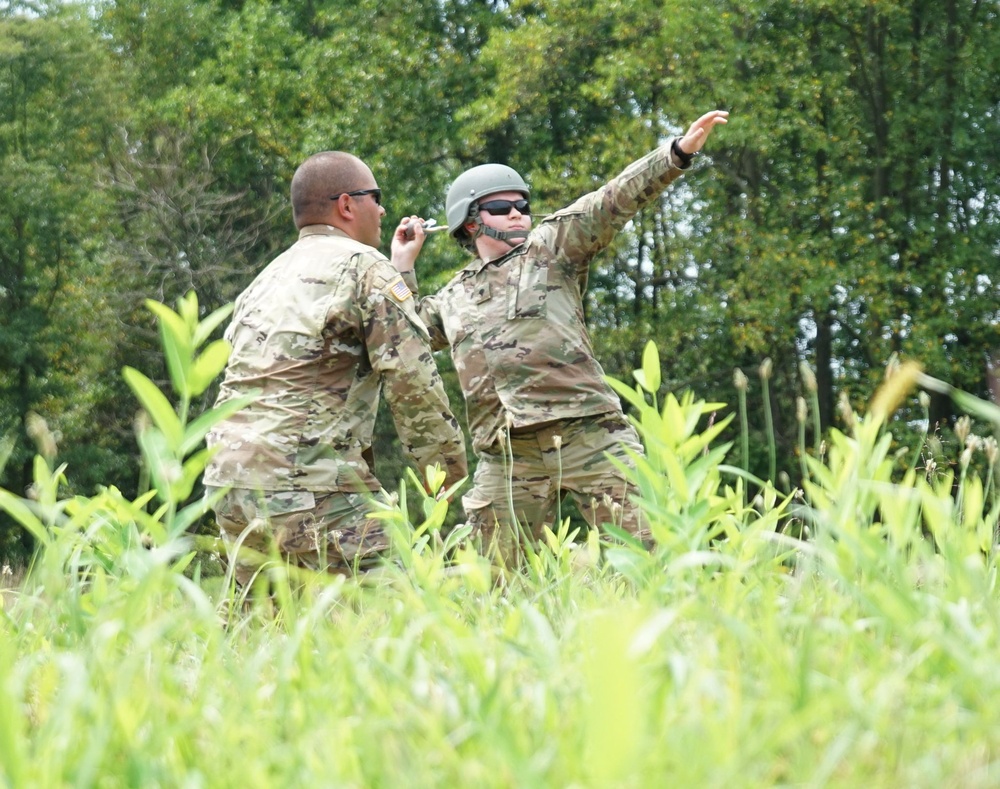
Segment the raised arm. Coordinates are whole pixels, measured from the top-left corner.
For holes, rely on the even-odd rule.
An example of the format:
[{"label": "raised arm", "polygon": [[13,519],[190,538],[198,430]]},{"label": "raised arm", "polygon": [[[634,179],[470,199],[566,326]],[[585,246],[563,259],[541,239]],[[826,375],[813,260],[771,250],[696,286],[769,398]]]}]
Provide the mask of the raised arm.
[{"label": "raised arm", "polygon": [[401,219],[394,233],[392,244],[392,264],[401,275],[409,289],[413,293],[417,313],[429,333],[432,350],[438,351],[448,347],[449,343],[444,331],[443,320],[434,300],[430,298],[419,298],[418,283],[415,272],[415,261],[426,236],[422,218],[416,215]]},{"label": "raised arm", "polygon": [[694,122],[683,136],[669,139],[660,146],[633,162],[599,189],[581,197],[573,203],[543,220],[538,229],[550,247],[561,250],[563,261],[569,266],[567,273],[578,278],[584,287],[588,275],[590,262],[641,209],[656,199],[691,163],[692,157],[702,148],[715,126],[727,122],[729,112],[718,110],[707,113]]},{"label": "raised arm", "polygon": [[383,389],[406,455],[422,471],[425,466],[439,463],[446,472],[449,486],[468,474],[463,434],[453,414],[439,374],[433,359],[425,327],[416,313],[413,296],[400,277],[383,260],[370,269],[359,284],[359,301],[362,309],[366,344],[372,367],[382,375]]}]

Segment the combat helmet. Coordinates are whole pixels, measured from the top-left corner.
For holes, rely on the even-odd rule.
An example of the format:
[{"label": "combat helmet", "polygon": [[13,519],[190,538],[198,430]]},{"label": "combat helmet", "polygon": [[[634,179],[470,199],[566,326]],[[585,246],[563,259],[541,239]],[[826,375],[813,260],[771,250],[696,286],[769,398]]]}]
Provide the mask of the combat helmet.
[{"label": "combat helmet", "polygon": [[[484,228],[474,208],[483,198],[496,193],[511,191],[522,193],[526,199],[530,196],[530,189],[517,171],[505,165],[494,163],[489,163],[470,168],[457,177],[449,189],[446,199],[446,216],[450,235],[464,247],[474,252],[473,240],[484,233],[511,243],[507,233],[489,228]],[[465,222],[471,218],[476,221],[480,226],[475,235],[470,238],[464,227]],[[525,239],[523,234],[516,237],[518,244]]]}]

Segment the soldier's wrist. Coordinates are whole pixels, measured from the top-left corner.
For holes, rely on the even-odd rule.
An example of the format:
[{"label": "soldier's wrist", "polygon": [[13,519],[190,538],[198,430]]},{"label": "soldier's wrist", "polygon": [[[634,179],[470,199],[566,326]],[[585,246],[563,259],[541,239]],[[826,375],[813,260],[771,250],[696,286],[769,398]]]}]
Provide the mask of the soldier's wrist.
[{"label": "soldier's wrist", "polygon": [[679,144],[679,138],[675,138],[672,143],[671,150],[681,169],[687,169],[691,164],[697,152],[688,153],[681,148]]}]

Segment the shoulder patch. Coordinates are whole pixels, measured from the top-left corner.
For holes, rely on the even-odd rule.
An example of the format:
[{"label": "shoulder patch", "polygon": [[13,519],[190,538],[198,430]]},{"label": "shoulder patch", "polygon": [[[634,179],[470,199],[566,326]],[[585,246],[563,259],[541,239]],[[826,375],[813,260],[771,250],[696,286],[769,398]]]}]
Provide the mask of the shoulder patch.
[{"label": "shoulder patch", "polygon": [[390,285],[389,290],[390,293],[400,304],[413,295],[403,280],[400,278]]}]

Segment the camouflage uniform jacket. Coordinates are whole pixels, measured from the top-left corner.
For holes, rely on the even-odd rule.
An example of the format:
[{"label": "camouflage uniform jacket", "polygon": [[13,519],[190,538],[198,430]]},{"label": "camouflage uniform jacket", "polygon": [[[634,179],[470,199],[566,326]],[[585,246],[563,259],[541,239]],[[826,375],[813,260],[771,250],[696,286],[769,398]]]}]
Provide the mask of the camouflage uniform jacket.
[{"label": "camouflage uniform jacket", "polygon": [[[478,259],[464,268],[437,293],[420,300],[419,313],[428,327],[434,350],[450,347],[466,403],[470,431],[476,452],[491,446],[508,416],[514,429],[556,420],[622,411],[618,397],[603,380],[604,372],[595,357],[585,323],[583,301],[592,260],[640,209],[655,198],[683,171],[670,153],[671,141],[635,162],[607,184],[544,219],[531,232],[525,241],[502,257],[489,262]],[[412,273],[405,274],[409,287],[418,288]]]},{"label": "camouflage uniform jacket", "polygon": [[363,455],[370,450],[380,394],[383,385],[406,455],[420,468],[439,461],[452,483],[467,474],[464,440],[451,410],[429,347],[426,327],[417,315],[412,295],[383,254],[328,225],[312,225],[301,229],[298,242],[270,263],[239,298],[226,336],[233,348],[217,404],[258,389],[260,394],[248,407],[216,426],[207,438],[209,446],[218,450],[205,472],[204,483],[250,489],[359,492],[380,487]]}]

